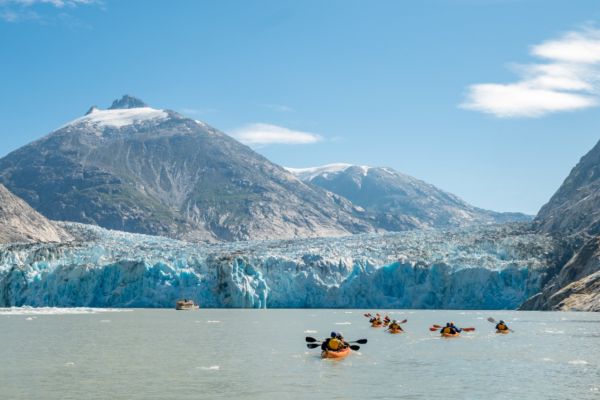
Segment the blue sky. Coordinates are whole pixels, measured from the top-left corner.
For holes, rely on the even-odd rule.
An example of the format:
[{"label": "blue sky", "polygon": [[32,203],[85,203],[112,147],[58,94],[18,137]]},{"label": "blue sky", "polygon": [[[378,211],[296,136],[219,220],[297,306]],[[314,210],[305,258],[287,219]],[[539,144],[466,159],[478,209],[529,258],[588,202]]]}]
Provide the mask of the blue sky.
[{"label": "blue sky", "polygon": [[491,0],[405,1],[180,1],[0,0],[0,157],[82,115],[93,103],[103,108],[126,92],[141,98],[153,107],[174,109],[244,139],[269,159],[284,166],[303,167],[339,162],[391,167],[455,193],[474,205],[495,210],[536,213],[560,185],[573,166],[600,138],[600,113],[597,105],[600,55],[600,4],[596,1]]}]

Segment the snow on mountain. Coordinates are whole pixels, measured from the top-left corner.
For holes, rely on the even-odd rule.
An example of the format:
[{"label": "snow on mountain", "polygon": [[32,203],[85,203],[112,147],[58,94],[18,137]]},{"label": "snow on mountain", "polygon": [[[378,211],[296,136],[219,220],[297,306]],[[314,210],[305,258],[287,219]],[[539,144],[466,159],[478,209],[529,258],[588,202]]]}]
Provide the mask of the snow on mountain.
[{"label": "snow on mountain", "polygon": [[[285,167],[285,169],[292,173],[300,179],[304,181],[310,181],[315,178],[319,176],[327,177],[331,174],[342,172],[351,167],[354,167],[355,165],[351,164],[341,163],[335,163],[316,167],[301,168],[297,168]],[[355,167],[361,168],[363,175],[367,174],[370,167],[366,166],[357,166]]]},{"label": "snow on mountain", "polygon": [[539,289],[544,272],[550,267],[548,254],[553,252],[554,242],[545,236],[530,234],[515,226],[492,226],[476,229],[415,231],[382,235],[366,234],[346,237],[198,245],[160,237],[125,233],[82,224],[64,223],[63,227],[81,240],[67,244],[0,245],[0,306],[161,307],[173,307],[178,298],[192,298],[203,307],[318,307],[457,308],[477,309],[514,308]]},{"label": "snow on mountain", "polygon": [[101,128],[109,127],[118,128],[122,128],[130,125],[153,122],[159,122],[167,119],[169,115],[166,111],[147,107],[140,108],[120,109],[112,109],[102,110],[94,108],[86,115],[63,125],[60,129],[70,126],[84,125]]}]

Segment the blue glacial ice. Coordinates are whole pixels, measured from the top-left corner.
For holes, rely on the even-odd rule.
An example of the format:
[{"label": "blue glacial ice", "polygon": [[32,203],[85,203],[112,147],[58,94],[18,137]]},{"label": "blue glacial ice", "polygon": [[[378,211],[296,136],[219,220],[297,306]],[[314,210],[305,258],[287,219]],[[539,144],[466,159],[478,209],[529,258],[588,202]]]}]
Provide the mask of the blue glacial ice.
[{"label": "blue glacial ice", "polygon": [[528,233],[521,228],[509,226],[492,226],[455,230],[428,230],[386,234],[371,234],[332,238],[214,244],[193,244],[165,238],[119,232],[81,224],[63,223],[64,227],[82,240],[60,244],[17,244],[0,246],[0,307],[22,306],[77,307],[173,307],[178,298],[193,299],[203,307],[279,308],[284,307],[409,308],[512,309],[540,290],[544,273],[549,267],[554,244],[548,237]]}]

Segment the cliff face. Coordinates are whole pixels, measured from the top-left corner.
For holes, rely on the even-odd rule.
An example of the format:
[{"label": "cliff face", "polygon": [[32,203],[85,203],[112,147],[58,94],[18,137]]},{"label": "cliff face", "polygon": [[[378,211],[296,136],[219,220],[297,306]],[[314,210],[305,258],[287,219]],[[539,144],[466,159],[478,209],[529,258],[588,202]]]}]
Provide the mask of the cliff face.
[{"label": "cliff face", "polygon": [[534,220],[534,227],[539,232],[566,239],[565,253],[572,253],[572,257],[564,265],[548,282],[541,291],[522,305],[520,309],[537,310],[549,310],[600,311],[600,142],[582,158],[547,204],[543,206]]},{"label": "cliff face", "polygon": [[34,210],[24,201],[13,194],[0,184],[0,243],[17,243],[40,242],[59,242],[72,239],[71,235],[58,226],[53,223]]}]

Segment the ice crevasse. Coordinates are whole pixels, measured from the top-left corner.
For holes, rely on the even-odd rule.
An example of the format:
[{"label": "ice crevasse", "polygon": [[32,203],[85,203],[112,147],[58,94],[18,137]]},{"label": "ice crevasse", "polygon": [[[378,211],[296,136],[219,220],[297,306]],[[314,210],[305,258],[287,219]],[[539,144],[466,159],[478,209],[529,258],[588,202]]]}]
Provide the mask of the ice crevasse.
[{"label": "ice crevasse", "polygon": [[515,226],[488,226],[457,230],[428,230],[386,234],[372,234],[330,238],[214,244],[195,244],[159,237],[118,232],[81,224],[63,223],[62,226],[81,239],[75,242],[56,244],[16,244],[0,246],[0,306],[113,307],[173,307],[178,298],[193,299],[203,307],[276,308],[280,307],[405,308],[512,309],[539,291],[555,245],[549,237],[531,234]]}]

